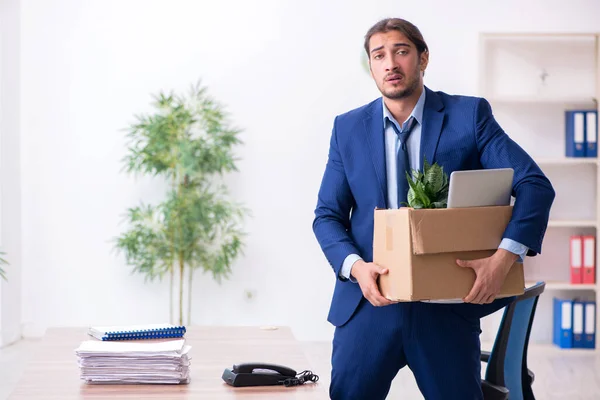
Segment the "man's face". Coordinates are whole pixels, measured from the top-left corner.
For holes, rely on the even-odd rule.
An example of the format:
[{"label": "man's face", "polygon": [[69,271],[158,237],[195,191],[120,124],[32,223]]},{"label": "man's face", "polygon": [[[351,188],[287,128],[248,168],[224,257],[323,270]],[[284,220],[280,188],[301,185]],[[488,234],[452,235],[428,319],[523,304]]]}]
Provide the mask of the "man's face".
[{"label": "man's face", "polygon": [[400,32],[393,30],[386,33],[377,33],[370,38],[369,45],[370,52],[369,61],[371,74],[380,92],[386,97],[392,99],[399,99],[407,97],[414,93],[422,83],[422,77],[421,72],[425,70],[428,60],[428,55],[426,51],[419,56],[415,45]]}]

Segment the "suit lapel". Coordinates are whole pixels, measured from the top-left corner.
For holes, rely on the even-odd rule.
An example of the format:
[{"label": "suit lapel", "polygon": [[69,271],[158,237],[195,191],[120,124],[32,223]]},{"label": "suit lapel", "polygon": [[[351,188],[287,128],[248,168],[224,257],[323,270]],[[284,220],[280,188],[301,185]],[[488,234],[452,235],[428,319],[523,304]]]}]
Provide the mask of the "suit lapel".
[{"label": "suit lapel", "polygon": [[441,133],[445,113],[443,112],[444,106],[438,95],[429,89],[425,87],[426,92],[426,96],[423,114],[423,123],[421,137],[421,145],[420,152],[423,157],[420,157],[420,170],[423,171],[424,157],[431,164],[435,161],[434,158]]},{"label": "suit lapel", "polygon": [[385,145],[383,122],[383,113],[381,99],[375,101],[367,110],[367,115],[363,121],[373,165],[374,166],[380,190],[380,199],[379,203],[383,205],[387,209],[387,177],[386,168]]},{"label": "suit lapel", "polygon": [[[369,148],[380,190],[380,203],[387,209],[387,183],[385,141],[383,122],[382,98],[374,102],[367,110],[367,114],[363,121]],[[423,114],[423,123],[421,135],[420,153],[425,156],[420,158],[420,170],[423,171],[424,157],[429,163],[433,163],[435,154],[443,126],[444,114],[444,106],[438,95],[429,89],[425,87],[426,92],[426,97]]]}]

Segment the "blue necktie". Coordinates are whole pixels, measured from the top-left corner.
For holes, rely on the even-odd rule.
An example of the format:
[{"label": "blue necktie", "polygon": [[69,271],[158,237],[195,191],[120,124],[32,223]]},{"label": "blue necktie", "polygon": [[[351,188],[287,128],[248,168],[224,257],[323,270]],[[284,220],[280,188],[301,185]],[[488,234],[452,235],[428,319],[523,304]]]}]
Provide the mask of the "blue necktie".
[{"label": "blue necktie", "polygon": [[412,115],[409,120],[404,125],[401,131],[399,131],[395,124],[390,120],[388,119],[399,139],[400,143],[400,147],[397,153],[397,175],[398,197],[398,208],[402,207],[402,203],[407,201],[407,194],[409,189],[409,185],[406,178],[407,171],[411,177],[410,161],[407,146],[407,140],[417,121]]}]

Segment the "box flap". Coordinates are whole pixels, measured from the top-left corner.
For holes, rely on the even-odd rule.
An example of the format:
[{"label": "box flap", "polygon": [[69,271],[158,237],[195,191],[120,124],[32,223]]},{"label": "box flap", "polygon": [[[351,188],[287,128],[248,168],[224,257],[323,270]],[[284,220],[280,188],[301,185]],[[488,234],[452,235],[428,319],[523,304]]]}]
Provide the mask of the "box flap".
[{"label": "box flap", "polygon": [[494,206],[488,207],[453,208],[448,209],[410,209],[410,222],[413,254],[418,255],[462,251],[492,250],[497,249],[502,239],[503,234],[512,216],[512,206]]}]

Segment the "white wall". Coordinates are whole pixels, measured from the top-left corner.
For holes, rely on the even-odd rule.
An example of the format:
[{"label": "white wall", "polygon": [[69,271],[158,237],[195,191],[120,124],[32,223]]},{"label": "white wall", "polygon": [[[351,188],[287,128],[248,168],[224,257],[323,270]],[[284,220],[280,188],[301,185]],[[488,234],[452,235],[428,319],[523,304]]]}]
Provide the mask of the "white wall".
[{"label": "white wall", "polygon": [[[145,284],[141,275],[131,275],[122,258],[111,253],[111,240],[124,227],[118,224],[127,206],[160,199],[161,187],[146,179],[137,181],[119,172],[125,150],[124,129],[135,114],[149,109],[150,94],[162,89],[183,90],[200,77],[212,94],[226,105],[236,125],[244,129],[240,173],[229,178],[233,194],[254,212],[249,223],[246,256],[235,264],[233,278],[219,286],[206,277],[196,276],[193,321],[198,324],[289,324],[299,339],[329,339],[332,329],[325,320],[335,279],[313,236],[311,225],[318,187],[324,167],[333,117],[379,96],[361,65],[364,32],[380,17],[401,16],[419,25],[430,47],[431,57],[425,83],[433,89],[466,94],[477,94],[478,32],[485,31],[600,31],[600,3],[594,0],[481,2],[476,0],[403,2],[329,1],[133,1],[23,0],[21,14],[21,142],[23,237],[23,286],[22,317],[25,335],[39,334],[46,326],[141,322],[168,319],[168,287],[166,283]],[[247,289],[256,293],[252,300],[245,299]]]},{"label": "white wall", "polygon": [[20,54],[20,9],[18,0],[0,0],[0,7],[0,249],[7,252],[6,258],[10,265],[6,267],[8,281],[0,280],[0,346],[13,342],[21,337],[21,272],[22,268],[21,257],[21,205],[20,130]]}]

